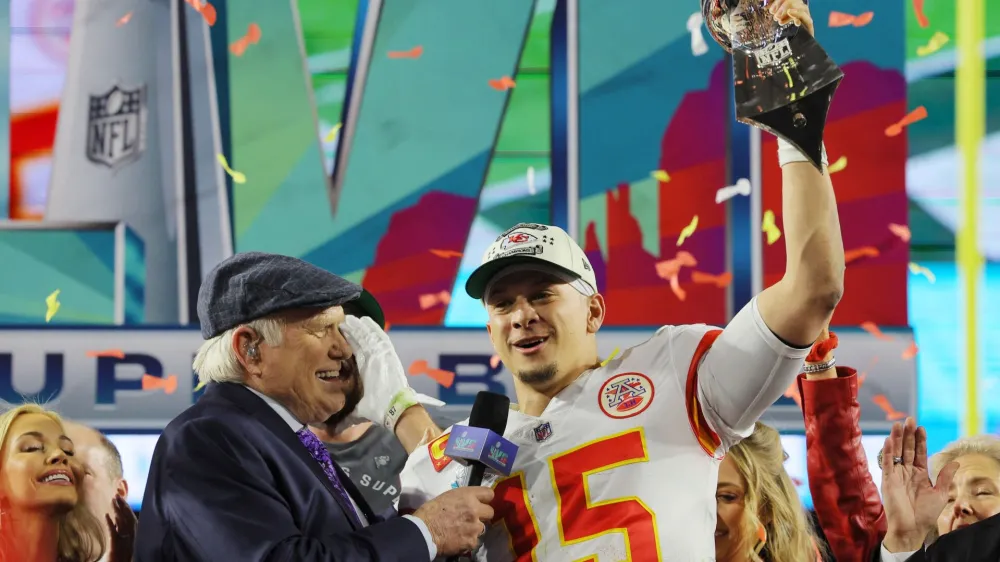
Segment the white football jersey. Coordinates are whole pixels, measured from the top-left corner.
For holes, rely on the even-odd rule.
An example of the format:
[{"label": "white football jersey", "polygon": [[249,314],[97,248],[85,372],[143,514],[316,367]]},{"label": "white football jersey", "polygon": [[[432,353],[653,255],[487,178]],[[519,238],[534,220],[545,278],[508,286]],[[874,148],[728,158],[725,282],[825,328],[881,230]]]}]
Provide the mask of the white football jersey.
[{"label": "white football jersey", "polygon": [[[724,428],[712,430],[699,405],[698,364],[721,330],[704,325],[662,327],[650,340],[629,349],[603,366],[586,372],[552,399],[541,416],[536,418],[511,410],[504,436],[519,447],[510,477],[488,472],[483,484],[495,487],[495,519],[485,535],[477,559],[490,562],[531,562],[706,561],[715,559],[714,532],[716,526],[715,499],[719,462],[726,449],[744,436]],[[402,474],[401,513],[407,513],[450,488],[464,484],[469,469],[443,455],[448,433],[411,454]]]}]

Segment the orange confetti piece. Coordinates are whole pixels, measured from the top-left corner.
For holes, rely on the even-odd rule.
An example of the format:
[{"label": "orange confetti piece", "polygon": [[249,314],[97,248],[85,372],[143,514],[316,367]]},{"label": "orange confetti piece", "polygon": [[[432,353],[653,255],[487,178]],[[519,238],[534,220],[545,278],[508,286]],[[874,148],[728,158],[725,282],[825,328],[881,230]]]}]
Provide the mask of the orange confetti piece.
[{"label": "orange confetti piece", "polygon": [[887,421],[895,421],[906,418],[906,414],[899,411],[894,408],[887,397],[881,394],[877,394],[872,397],[872,401],[881,409],[885,412]]},{"label": "orange confetti piece", "polygon": [[389,322],[385,322],[384,331],[385,332],[387,333],[390,329],[391,325]]},{"label": "orange confetti piece", "polygon": [[670,285],[671,289],[680,302],[686,300],[686,291],[682,288],[680,286],[679,280],[677,275],[675,275],[670,278]]},{"label": "orange confetti piece", "polygon": [[875,323],[869,321],[861,324],[860,326],[862,329],[878,339],[885,341],[892,341],[893,338],[883,333]]},{"label": "orange confetti piece", "polygon": [[202,0],[186,0],[184,1],[201,14],[207,25],[212,26],[216,23],[217,15],[215,7],[209,2]]},{"label": "orange confetti piece", "polygon": [[426,310],[440,304],[446,305],[450,303],[450,293],[447,291],[441,291],[437,293],[420,295],[419,300],[420,306],[422,310]]},{"label": "orange confetti piece", "polygon": [[786,390],[783,395],[784,397],[792,399],[801,410],[802,407],[802,400],[801,395],[798,388],[797,381],[793,381],[791,385]]},{"label": "orange confetti piece", "polygon": [[490,361],[490,366],[495,369],[501,363],[501,359],[500,356],[495,354],[496,355],[491,356]]},{"label": "orange confetti piece", "polygon": [[86,352],[86,356],[91,358],[102,357],[114,357],[120,359],[125,359],[125,354],[122,350],[118,349],[107,349],[109,350],[94,351],[90,351]]},{"label": "orange confetti piece", "polygon": [[117,20],[116,27],[121,27],[128,23],[132,16],[133,12],[130,11]]},{"label": "orange confetti piece", "polygon": [[663,279],[668,281],[679,274],[680,269],[685,266],[689,267],[693,267],[697,265],[697,261],[692,254],[686,251],[678,251],[674,258],[657,262],[655,266],[658,276]]},{"label": "orange confetti piece", "polygon": [[889,137],[897,136],[902,133],[903,128],[927,118],[928,114],[927,109],[923,106],[919,106],[908,114],[898,122],[891,125],[885,129],[885,135]]},{"label": "orange confetti piece", "polygon": [[921,28],[925,28],[929,26],[929,21],[924,12],[924,0],[912,0],[913,9],[918,22],[918,24]]},{"label": "orange confetti piece", "polygon": [[409,373],[411,376],[422,375],[426,375],[442,386],[449,388],[453,385],[456,373],[439,369],[431,368],[426,360],[421,360],[423,359],[412,362],[409,368]]},{"label": "orange confetti piece", "polygon": [[488,81],[488,84],[494,89],[498,91],[506,91],[516,86],[516,82],[512,78],[508,76],[504,76],[499,79],[492,79]]},{"label": "orange confetti piece", "polygon": [[464,253],[450,250],[430,249],[429,251],[434,255],[441,258],[458,257],[462,257]]},{"label": "orange confetti piece", "polygon": [[911,360],[916,356],[918,352],[918,348],[915,342],[911,342],[910,346],[902,352],[901,357],[904,360]]},{"label": "orange confetti piece", "polygon": [[890,232],[899,238],[904,242],[909,242],[912,236],[911,232],[908,226],[891,223],[887,226]]},{"label": "orange confetti piece", "polygon": [[725,288],[729,286],[732,280],[732,273],[727,272],[717,275],[696,271],[692,271],[691,275],[693,283],[704,284],[713,284],[720,288]]},{"label": "orange confetti piece", "polygon": [[859,390],[862,387],[867,377],[867,373],[865,372],[861,372],[857,374],[858,386]]},{"label": "orange confetti piece", "polygon": [[874,12],[870,11],[855,16],[851,14],[835,11],[830,11],[828,26],[832,28],[843,27],[847,26],[862,27],[870,23],[874,16]]},{"label": "orange confetti piece", "polygon": [[177,379],[176,375],[170,375],[166,378],[154,376],[148,374],[144,374],[141,379],[142,389],[145,391],[159,389],[163,389],[166,394],[173,394],[177,388]]},{"label": "orange confetti piece", "polygon": [[863,257],[870,257],[874,258],[879,256],[879,250],[876,248],[871,246],[868,246],[845,251],[845,263],[848,264]]},{"label": "orange confetti piece", "polygon": [[419,45],[405,51],[388,51],[388,58],[393,59],[417,59],[423,54],[423,47]]},{"label": "orange confetti piece", "polygon": [[234,56],[242,56],[250,45],[258,43],[261,37],[261,30],[258,24],[254,23],[248,24],[248,29],[245,35],[231,44],[229,49]]}]

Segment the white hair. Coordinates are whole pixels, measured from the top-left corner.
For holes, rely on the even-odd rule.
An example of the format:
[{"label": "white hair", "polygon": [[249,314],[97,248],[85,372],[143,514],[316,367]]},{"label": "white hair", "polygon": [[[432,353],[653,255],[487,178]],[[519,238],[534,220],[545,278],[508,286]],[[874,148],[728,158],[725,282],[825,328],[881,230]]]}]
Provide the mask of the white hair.
[{"label": "white hair", "polygon": [[949,444],[941,451],[931,458],[931,468],[932,478],[935,482],[942,468],[949,463],[965,455],[976,454],[991,458],[1000,465],[1000,437],[993,435],[985,434],[961,438]]},{"label": "white hair", "polygon": [[282,340],[284,324],[280,319],[273,317],[255,319],[247,324],[228,329],[221,334],[207,340],[201,345],[194,359],[193,370],[198,375],[200,383],[205,384],[209,382],[242,382],[244,378],[242,367],[233,348],[233,338],[237,330],[243,327],[248,327],[252,329],[261,337],[263,342],[272,346],[280,345]]}]

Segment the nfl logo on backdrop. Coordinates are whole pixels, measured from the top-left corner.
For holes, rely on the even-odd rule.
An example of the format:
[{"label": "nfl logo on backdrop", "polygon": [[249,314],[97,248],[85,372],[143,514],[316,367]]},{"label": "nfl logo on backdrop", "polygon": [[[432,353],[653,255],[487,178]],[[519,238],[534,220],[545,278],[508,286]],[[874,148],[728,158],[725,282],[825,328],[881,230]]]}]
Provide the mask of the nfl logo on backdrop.
[{"label": "nfl logo on backdrop", "polygon": [[624,419],[638,415],[648,408],[654,397],[654,388],[651,380],[645,374],[634,372],[618,374],[608,379],[602,387],[598,399],[602,412],[609,417],[616,419]]},{"label": "nfl logo on backdrop", "polygon": [[89,95],[89,104],[86,146],[87,157],[90,161],[114,169],[138,159],[144,151],[147,120],[146,86],[142,85],[130,89],[115,85],[107,92],[101,95]]}]

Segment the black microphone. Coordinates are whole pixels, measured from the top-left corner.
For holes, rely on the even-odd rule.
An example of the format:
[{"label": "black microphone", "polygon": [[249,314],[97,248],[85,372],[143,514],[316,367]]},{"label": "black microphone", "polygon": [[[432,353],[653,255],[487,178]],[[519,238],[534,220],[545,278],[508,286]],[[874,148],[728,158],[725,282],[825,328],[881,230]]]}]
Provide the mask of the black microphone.
[{"label": "black microphone", "polygon": [[[487,429],[502,437],[507,425],[510,404],[510,400],[508,396],[487,391],[479,391],[470,414],[469,426]],[[471,469],[467,486],[481,486],[487,466],[482,462],[474,460],[468,460]]]}]

